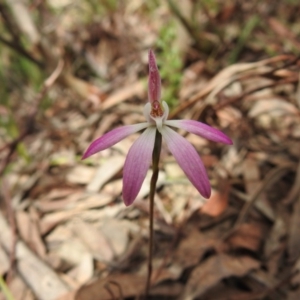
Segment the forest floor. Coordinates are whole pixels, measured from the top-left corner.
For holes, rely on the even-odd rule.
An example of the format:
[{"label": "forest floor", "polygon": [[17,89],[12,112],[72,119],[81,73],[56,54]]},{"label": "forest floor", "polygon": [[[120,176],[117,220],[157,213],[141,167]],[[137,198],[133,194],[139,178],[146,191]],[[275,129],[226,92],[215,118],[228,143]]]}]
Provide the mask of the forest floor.
[{"label": "forest floor", "polygon": [[211,1],[157,1],[63,1],[50,0],[46,1],[5,1],[0,3],[0,75],[2,83],[0,89],[0,299],[17,300],[90,300],[143,299],[147,274],[149,233],[149,184],[152,172],[150,168],[137,200],[127,208],[122,201],[122,170],[128,150],[140,133],[132,135],[114,146],[83,161],[81,157],[91,142],[111,129],[144,121],[143,108],[147,101],[148,50],[155,50],[162,79],[162,97],[170,106],[170,118],[198,120],[221,130],[233,140],[233,145],[222,145],[179,131],[195,147],[206,167],[212,187],[210,200],[205,200],[188,180],[164,143],[162,149],[158,182],[155,196],[153,273],[149,299],[208,300],[300,299],[300,88],[299,84],[300,48],[299,4],[295,1]]}]

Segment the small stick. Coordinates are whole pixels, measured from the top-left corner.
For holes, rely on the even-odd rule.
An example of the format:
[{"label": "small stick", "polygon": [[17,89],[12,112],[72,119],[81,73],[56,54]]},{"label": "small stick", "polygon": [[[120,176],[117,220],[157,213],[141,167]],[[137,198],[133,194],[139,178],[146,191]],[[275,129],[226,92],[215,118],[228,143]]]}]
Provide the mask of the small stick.
[{"label": "small stick", "polygon": [[261,193],[274,184],[283,176],[289,171],[293,169],[293,165],[289,164],[285,165],[283,165],[273,169],[268,173],[260,185],[255,191],[250,198],[247,203],[245,203],[233,227],[227,232],[225,234],[221,239],[221,241],[227,240],[228,238],[232,236],[232,234],[236,233],[242,223],[260,195]]},{"label": "small stick", "polygon": [[5,200],[9,224],[11,227],[11,237],[12,235],[11,251],[9,255],[10,264],[10,268],[7,275],[6,281],[9,282],[12,278],[13,271],[15,264],[16,257],[15,256],[16,247],[17,239],[17,229],[16,222],[13,209],[12,207],[11,198],[8,182],[7,182],[6,178],[3,178],[2,185],[2,191],[4,199]]}]

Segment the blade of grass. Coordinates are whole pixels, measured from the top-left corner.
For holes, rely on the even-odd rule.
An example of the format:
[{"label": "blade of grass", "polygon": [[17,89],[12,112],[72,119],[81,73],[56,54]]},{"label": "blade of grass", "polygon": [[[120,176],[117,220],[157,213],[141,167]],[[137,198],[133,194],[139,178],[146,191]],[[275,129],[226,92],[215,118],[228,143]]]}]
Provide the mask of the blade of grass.
[{"label": "blade of grass", "polygon": [[236,47],[233,50],[229,56],[229,63],[232,64],[236,62],[238,58],[238,57],[245,45],[252,32],[259,23],[259,18],[256,16],[252,16],[247,22],[243,30],[242,30],[238,40],[237,43]]},{"label": "blade of grass", "polygon": [[3,293],[5,298],[7,299],[5,300],[14,300],[14,298],[5,282],[2,276],[0,276],[0,289]]}]

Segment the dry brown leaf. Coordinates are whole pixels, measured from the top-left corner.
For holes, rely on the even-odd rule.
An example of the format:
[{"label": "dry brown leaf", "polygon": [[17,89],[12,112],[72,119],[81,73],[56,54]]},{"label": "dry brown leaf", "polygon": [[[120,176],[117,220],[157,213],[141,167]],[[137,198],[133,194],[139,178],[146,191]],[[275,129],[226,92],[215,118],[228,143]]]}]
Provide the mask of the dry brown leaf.
[{"label": "dry brown leaf", "polygon": [[190,267],[198,264],[201,258],[205,252],[209,249],[213,247],[217,244],[217,240],[209,238],[194,228],[187,232],[188,236],[181,241],[178,247],[175,251],[174,261],[178,264],[184,268]]},{"label": "dry brown leaf", "polygon": [[290,290],[288,293],[288,298],[286,299],[291,300],[299,300],[300,298],[300,290],[299,288],[296,290]]},{"label": "dry brown leaf", "polygon": [[[260,186],[261,182],[259,166],[258,162],[255,158],[248,155],[244,160],[242,165],[243,175],[245,183],[245,187],[247,192],[247,194],[252,195],[256,189]],[[271,220],[274,220],[275,215],[273,210],[266,197],[266,193],[262,193],[258,198],[256,202],[255,201],[255,206],[266,216]]]},{"label": "dry brown leaf", "polygon": [[80,218],[85,221],[90,222],[98,222],[99,220],[103,220],[107,218],[114,218],[118,215],[123,211],[127,209],[126,208],[123,202],[121,202],[116,204],[104,207],[105,208],[99,209],[87,210],[80,213]]},{"label": "dry brown leaf", "polygon": [[269,64],[276,63],[274,62],[285,60],[291,58],[286,55],[282,55],[252,63],[237,63],[227,67],[220,72],[216,75],[206,84],[205,88],[201,90],[192,97],[191,98],[188,103],[177,108],[176,111],[171,114],[171,116],[178,113],[183,108],[193,103],[206,96],[205,102],[206,104],[215,105],[219,99],[216,96],[218,93],[231,83],[235,81],[241,76],[245,75],[246,72],[251,72],[251,70],[255,70],[256,73],[260,68],[264,68]]},{"label": "dry brown leaf", "polygon": [[124,156],[114,156],[109,158],[99,167],[95,173],[92,178],[90,178],[89,182],[86,188],[88,192],[97,192],[102,188],[104,184],[119,172],[122,168],[124,164],[124,160],[125,160]]},{"label": "dry brown leaf", "polygon": [[[68,271],[68,275],[75,279],[80,285],[84,284],[89,280],[92,278],[94,271],[94,265],[93,258],[91,254],[86,252],[81,257],[79,264],[69,272]],[[79,285],[76,286],[79,287]]]},{"label": "dry brown leaf", "polygon": [[170,214],[165,207],[162,201],[159,196],[159,195],[156,194],[154,200],[156,208],[160,214],[163,218],[167,225],[172,223],[172,218]]},{"label": "dry brown leaf", "polygon": [[77,192],[73,191],[74,192],[70,195],[65,196],[67,197],[62,197],[63,199],[51,199],[46,198],[44,202],[43,200],[34,202],[34,206],[38,208],[38,210],[44,213],[50,212],[58,210],[66,209],[74,207],[81,198],[84,198],[85,194],[81,191]]},{"label": "dry brown leaf", "polygon": [[73,188],[54,188],[50,190],[45,197],[46,200],[56,200],[60,199],[65,198],[75,193]]},{"label": "dry brown leaf", "polygon": [[[36,299],[33,294],[32,292],[24,282],[19,276],[15,276],[8,284],[8,287],[12,295],[14,300],[34,300]],[[0,300],[6,300],[6,298],[2,298],[0,293]]]},{"label": "dry brown leaf", "polygon": [[158,265],[160,267],[159,268],[153,270],[152,277],[152,282],[153,284],[157,284],[168,280],[170,281],[172,280],[173,281],[178,280],[182,272],[182,267],[180,266],[172,265],[167,268],[162,269],[160,266],[162,266],[163,261],[159,260],[157,262],[153,261],[153,265]]},{"label": "dry brown leaf", "polygon": [[242,224],[238,229],[237,231],[232,234],[228,240],[229,243],[231,247],[235,249],[240,248],[246,249],[254,252],[258,251],[263,240],[263,232],[259,225],[253,224]]},{"label": "dry brown leaf", "polygon": [[110,96],[104,101],[102,106],[102,110],[106,110],[116,105],[117,104],[135,96],[139,96],[145,92],[145,84],[141,81],[139,81],[131,85],[126,85],[126,87],[120,89],[116,92]]},{"label": "dry brown leaf", "polygon": [[300,280],[300,258],[298,258],[294,265],[293,270],[295,272],[295,276],[292,279],[292,283],[294,286],[298,286],[299,288]]},{"label": "dry brown leaf", "polygon": [[150,295],[154,297],[156,295],[160,297],[156,299],[163,299],[163,297],[176,297],[181,294],[182,291],[184,286],[181,283],[177,282],[167,282],[169,283],[161,284],[152,288],[150,292]]},{"label": "dry brown leaf", "polygon": [[300,43],[298,40],[296,35],[287,27],[282,24],[278,19],[272,17],[268,19],[268,22],[272,30],[274,30],[274,32],[282,38],[286,40],[288,39],[288,40],[292,42],[294,46],[298,48],[299,51],[300,47]]},{"label": "dry brown leaf", "polygon": [[[38,254],[41,258],[45,258],[46,253],[46,249],[44,244],[41,238],[38,226],[38,223],[33,220],[29,214],[23,211],[17,211],[16,214],[16,221],[18,229],[18,231],[20,234],[22,238],[31,249]],[[33,206],[30,211],[34,210]]]},{"label": "dry brown leaf", "polygon": [[77,165],[69,171],[66,177],[67,181],[71,183],[78,184],[87,184],[91,181],[94,176],[96,172],[96,170],[94,167],[90,167],[83,165]]},{"label": "dry brown leaf", "polygon": [[92,194],[84,192],[77,192],[63,200],[59,200],[48,202],[43,202],[39,201],[39,202],[35,204],[38,209],[44,213],[59,210],[57,211],[64,210],[81,210],[94,208],[98,207],[102,207],[108,204],[113,200],[112,196],[107,193],[96,194]]},{"label": "dry brown leaf", "polygon": [[102,193],[112,195],[112,196],[114,199],[120,195],[121,195],[122,191],[123,183],[123,181],[121,177],[120,179],[114,180],[107,183],[103,186]]},{"label": "dry brown leaf", "polygon": [[8,271],[10,266],[9,259],[9,258],[4,250],[1,246],[0,244],[0,276],[2,276]]},{"label": "dry brown leaf", "polygon": [[227,187],[219,191],[213,190],[210,198],[203,206],[202,205],[201,212],[209,215],[213,217],[216,217],[222,214],[226,209],[228,205],[229,185],[227,185]]},{"label": "dry brown leaf", "polygon": [[299,240],[300,232],[300,196],[298,196],[298,198],[294,205],[294,208],[292,216],[290,222],[290,229],[288,243],[288,250],[291,261],[299,257],[300,251],[300,238]]},{"label": "dry brown leaf", "polygon": [[213,287],[223,279],[233,276],[244,276],[252,270],[257,269],[260,265],[258,261],[252,258],[247,256],[235,257],[224,254],[218,254],[210,257],[194,269],[186,285],[185,290],[183,294],[180,299],[185,300],[191,300],[202,295],[209,289]]},{"label": "dry brown leaf", "polygon": [[61,296],[54,300],[76,300],[76,297],[77,291],[73,291],[69,292]]},{"label": "dry brown leaf", "polygon": [[[183,55],[187,52],[189,48],[192,43],[192,39],[188,31],[179,18],[174,18],[175,26],[176,37],[174,42],[173,43],[173,47],[177,49],[181,55]],[[178,1],[176,4],[182,15],[182,16],[188,20],[190,19],[192,15],[193,7],[192,2],[188,0],[184,0],[182,1]]]},{"label": "dry brown leaf", "polygon": [[99,88],[92,84],[76,77],[66,71],[62,75],[60,79],[62,83],[69,87],[76,92],[83,98],[88,100],[92,102],[94,106],[98,106],[101,102],[105,98],[104,95]]},{"label": "dry brown leaf", "polygon": [[72,236],[71,238],[67,239],[62,242],[57,246],[56,247],[52,246],[53,248],[52,252],[50,253],[52,257],[57,257],[63,262],[66,267],[72,267],[77,266],[80,264],[82,257],[86,255],[87,253],[90,254],[89,249],[83,243],[79,238],[75,237]]},{"label": "dry brown leaf", "polygon": [[230,126],[235,126],[235,124],[240,124],[242,117],[243,117],[241,112],[238,109],[231,106],[227,106],[222,109],[218,109],[216,113],[218,117],[220,124],[221,128],[226,128]]},{"label": "dry brown leaf", "polygon": [[[14,17],[16,21],[16,26],[18,26],[20,30],[29,41],[31,47],[37,47],[37,45],[40,45],[41,35],[37,27],[32,18],[31,13],[29,9],[26,5],[25,3],[17,1],[16,2],[12,2],[8,1],[7,4],[12,12]],[[22,17],[19,16],[21,15]]]},{"label": "dry brown leaf", "polygon": [[[53,300],[69,291],[66,285],[54,271],[34,254],[22,241],[17,241],[16,246],[16,250],[15,254],[16,260],[16,267],[18,271],[26,283],[36,295],[38,299],[45,300]],[[5,249],[9,252],[11,251],[12,239],[12,231],[7,224],[2,214],[0,212],[0,227],[1,229],[0,242]]]},{"label": "dry brown leaf", "polygon": [[55,229],[50,232],[45,238],[46,243],[48,248],[52,249],[54,247],[52,246],[58,245],[63,242],[72,238],[73,236],[73,232],[71,226],[68,224],[70,223],[66,223],[55,227]]},{"label": "dry brown leaf", "polygon": [[286,205],[293,203],[293,201],[298,197],[296,196],[300,194],[300,160],[298,163],[298,168],[297,168],[295,180],[292,187],[283,202]]},{"label": "dry brown leaf", "polygon": [[253,118],[257,118],[264,114],[266,114],[269,116],[270,120],[286,114],[289,114],[297,116],[298,112],[297,108],[292,104],[280,98],[274,98],[272,99],[262,99],[256,102],[255,103],[249,112],[249,117]]},{"label": "dry brown leaf", "polygon": [[282,244],[285,243],[283,239],[287,234],[287,227],[281,216],[277,216],[272,228],[267,238],[264,249],[265,257],[270,258],[273,253],[277,252],[281,249],[283,249]]},{"label": "dry brown leaf", "polygon": [[179,92],[179,99],[187,99],[194,93],[199,91],[202,86],[204,87],[206,83],[206,82],[205,78],[204,80],[202,74],[205,69],[205,62],[201,61],[196,61],[196,62],[187,67],[183,72],[181,82],[181,86]]},{"label": "dry brown leaf", "polygon": [[[46,233],[59,223],[77,215],[82,214],[82,212],[89,209],[103,206],[109,203],[113,200],[111,195],[99,194],[101,195],[92,195],[87,198],[83,198],[74,205],[68,206],[66,207],[67,211],[61,211],[49,214],[42,218],[40,225],[41,231],[44,235]],[[100,216],[102,211],[99,211]]]},{"label": "dry brown leaf", "polygon": [[296,96],[296,103],[297,103],[299,110],[300,108],[300,72],[299,74],[299,78],[297,87]]},{"label": "dry brown leaf", "polygon": [[[137,200],[139,198],[143,198],[147,195],[149,194],[150,188],[150,184],[152,173],[153,172],[149,170],[146,175],[145,179],[137,196]],[[157,181],[156,186],[157,189],[162,186],[165,182],[165,178],[166,178],[165,172],[161,171],[160,170]]]},{"label": "dry brown leaf", "polygon": [[102,279],[97,280],[93,283],[80,288],[76,295],[75,300],[111,300],[113,299],[111,295],[108,290],[108,288],[110,289],[116,299],[121,298],[121,294],[125,298],[141,295],[144,291],[145,285],[145,277],[140,275],[132,274],[117,274],[111,275],[104,280]]},{"label": "dry brown leaf", "polygon": [[106,237],[100,230],[98,230],[92,225],[85,222],[78,218],[76,218],[73,223],[74,233],[78,236],[94,257],[94,258],[98,260],[107,262],[112,260],[114,256],[113,250]]},{"label": "dry brown leaf", "polygon": [[103,233],[112,249],[114,254],[114,256],[118,256],[122,255],[126,251],[129,241],[129,228],[123,225],[124,224],[123,220],[111,219],[107,219],[101,227],[100,229],[102,233]]},{"label": "dry brown leaf", "polygon": [[251,193],[257,186],[260,180],[260,172],[257,160],[253,158],[249,157],[246,157],[243,163],[243,174],[245,181],[246,191],[249,193]]},{"label": "dry brown leaf", "polygon": [[239,288],[224,284],[224,283],[221,282],[218,284],[212,289],[202,295],[203,296],[198,299],[201,300],[252,300],[257,299],[255,294],[248,291],[242,291]]}]

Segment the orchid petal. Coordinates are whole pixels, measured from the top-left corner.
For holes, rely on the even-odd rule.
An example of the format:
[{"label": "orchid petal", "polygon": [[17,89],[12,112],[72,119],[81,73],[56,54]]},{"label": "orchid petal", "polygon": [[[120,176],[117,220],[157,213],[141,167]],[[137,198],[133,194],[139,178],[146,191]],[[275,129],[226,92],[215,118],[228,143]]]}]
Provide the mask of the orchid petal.
[{"label": "orchid petal", "polygon": [[156,59],[153,51],[151,49],[149,52],[149,68],[148,87],[148,94],[149,102],[160,101],[161,95],[161,80],[160,76],[156,62]]},{"label": "orchid petal", "polygon": [[231,145],[232,143],[231,139],[225,135],[225,134],[218,130],[210,126],[200,122],[193,120],[169,120],[165,122],[166,125],[178,128],[183,129],[189,132],[197,135],[212,141]]},{"label": "orchid petal", "polygon": [[130,206],[137,196],[141,188],[141,186],[144,180],[152,159],[152,154],[154,146],[156,131],[156,127],[148,127],[143,133],[135,142],[130,149],[127,155],[123,171],[123,199],[126,206]]},{"label": "orchid petal", "polygon": [[154,125],[152,124],[156,124],[155,123],[150,114],[151,112],[151,105],[149,102],[144,106],[143,111],[144,117],[145,117],[148,123]]},{"label": "orchid petal", "polygon": [[169,108],[168,104],[164,101],[162,101],[162,104],[164,108],[164,113],[162,117],[163,118],[163,122],[165,122],[167,119],[169,115]]},{"label": "orchid petal", "polygon": [[196,188],[203,197],[209,198],[211,192],[209,180],[204,166],[197,152],[193,146],[186,140],[172,129],[166,126],[164,126],[161,132],[162,135],[166,141],[169,149],[188,178],[191,182]]},{"label": "orchid petal", "polygon": [[122,140],[128,136],[145,128],[149,126],[149,124],[147,123],[138,123],[140,124],[129,125],[120,127],[112,130],[102,136],[91,143],[87,150],[85,152],[82,158],[83,159],[84,159],[98,152],[108,148],[112,146]]}]

